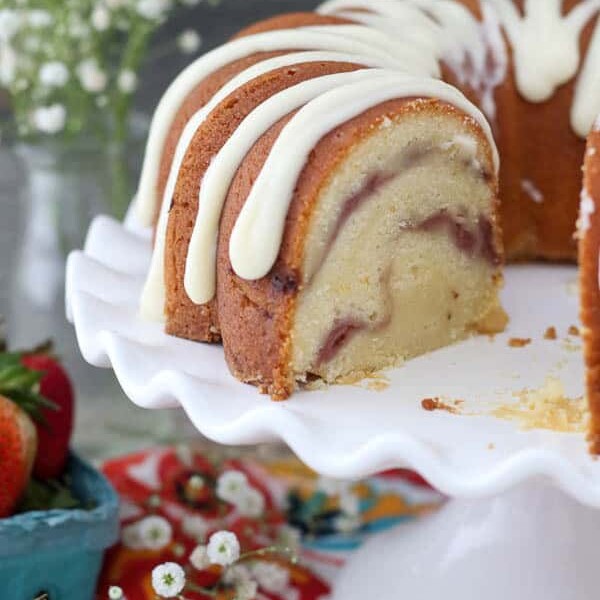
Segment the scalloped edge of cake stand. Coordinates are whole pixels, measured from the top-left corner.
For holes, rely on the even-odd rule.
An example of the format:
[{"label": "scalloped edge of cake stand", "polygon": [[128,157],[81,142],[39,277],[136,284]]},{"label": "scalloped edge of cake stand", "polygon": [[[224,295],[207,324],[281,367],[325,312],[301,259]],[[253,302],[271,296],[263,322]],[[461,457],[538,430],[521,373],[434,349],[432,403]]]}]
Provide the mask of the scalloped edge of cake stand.
[{"label": "scalloped edge of cake stand", "polygon": [[[433,486],[451,497],[478,498],[495,495],[529,478],[542,475],[550,477],[563,490],[584,504],[600,507],[600,463],[588,455],[583,434],[519,430],[515,423],[498,419],[485,413],[461,416],[423,411],[416,397],[445,392],[456,399],[472,385],[482,390],[483,402],[510,396],[513,390],[541,384],[548,369],[565,380],[569,394],[581,394],[583,370],[580,354],[559,341],[552,344],[542,340],[542,322],[562,330],[577,319],[577,297],[566,289],[577,278],[575,268],[531,266],[509,268],[504,300],[518,307],[509,331],[493,340],[476,338],[412,361],[387,373],[389,388],[377,393],[364,386],[336,386],[323,390],[297,393],[288,403],[274,403],[230,377],[219,346],[200,345],[165,335],[160,324],[142,321],[137,314],[138,298],[151,253],[151,235],[129,220],[125,225],[107,217],[96,217],[90,228],[84,250],[70,254],[67,265],[66,292],[67,316],[74,325],[83,357],[93,365],[113,369],[126,395],[139,406],[155,409],[182,406],[197,429],[209,439],[232,446],[282,440],[308,465],[324,475],[341,478],[358,478],[393,467],[407,466],[421,473]],[[486,390],[499,383],[480,378],[465,388],[465,363],[471,373],[496,374],[496,361],[503,378],[499,390]],[[521,353],[506,350],[509,335],[526,336],[533,331],[538,337]],[[548,293],[560,296],[557,306],[551,306],[546,323],[540,302]],[[510,296],[525,285],[530,286],[531,300]],[[442,369],[444,376],[433,380],[427,374]],[[400,393],[412,398],[411,402],[394,399]]]}]

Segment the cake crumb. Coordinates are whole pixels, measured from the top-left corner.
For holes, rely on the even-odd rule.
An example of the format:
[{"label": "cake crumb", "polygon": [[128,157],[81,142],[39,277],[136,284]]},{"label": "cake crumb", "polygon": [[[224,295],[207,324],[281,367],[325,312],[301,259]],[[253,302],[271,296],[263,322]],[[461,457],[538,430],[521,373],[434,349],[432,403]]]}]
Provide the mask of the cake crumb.
[{"label": "cake crumb", "polygon": [[489,443],[487,447],[489,451],[490,450],[494,450],[495,448],[495,444],[493,443]]},{"label": "cake crumb", "polygon": [[513,393],[518,402],[497,407],[491,414],[502,419],[519,421],[524,430],[542,429],[560,432],[585,432],[587,427],[588,413],[587,404],[583,397],[573,398],[567,398],[560,378],[548,377],[542,387],[538,389],[527,389]]},{"label": "cake crumb", "polygon": [[571,325],[568,330],[568,334],[572,336],[578,336],[580,335],[580,331],[578,327],[574,325]]},{"label": "cake crumb", "polygon": [[556,340],[557,338],[557,331],[555,327],[552,326],[547,328],[544,335],[544,339],[549,340]]},{"label": "cake crumb", "polygon": [[449,413],[454,414],[458,414],[457,406],[452,406],[444,402],[438,397],[432,398],[426,398],[422,400],[421,404],[423,409],[431,412],[439,410],[443,410]]},{"label": "cake crumb", "polygon": [[494,336],[495,334],[502,333],[507,327],[509,320],[508,314],[504,310],[500,304],[496,304],[474,327],[475,332],[482,335]]},{"label": "cake crumb", "polygon": [[510,338],[509,342],[508,342],[510,347],[515,348],[521,348],[526,346],[530,344],[532,340],[530,339],[532,338]]}]

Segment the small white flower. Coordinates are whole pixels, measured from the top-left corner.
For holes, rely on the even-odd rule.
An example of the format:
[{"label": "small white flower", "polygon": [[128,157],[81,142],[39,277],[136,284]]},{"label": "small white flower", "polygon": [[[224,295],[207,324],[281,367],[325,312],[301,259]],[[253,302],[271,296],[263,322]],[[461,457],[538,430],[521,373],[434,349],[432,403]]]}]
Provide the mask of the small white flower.
[{"label": "small white flower", "polygon": [[122,600],[124,596],[122,588],[121,588],[117,586],[111,586],[108,591],[108,596],[109,600]]},{"label": "small white flower", "polygon": [[99,108],[103,108],[107,106],[109,101],[108,97],[105,95],[100,95],[95,99],[96,104]]},{"label": "small white flower", "polygon": [[235,588],[235,593],[234,600],[253,600],[257,597],[258,586],[255,581],[247,580],[238,583]]},{"label": "small white flower", "polygon": [[96,93],[103,91],[106,87],[108,80],[106,73],[100,68],[94,59],[86,59],[77,66],[77,74],[84,90],[89,92]]},{"label": "small white flower", "polygon": [[171,6],[171,0],[137,0],[136,11],[143,17],[149,20],[159,20],[163,18]]},{"label": "small white flower", "polygon": [[249,488],[234,503],[237,510],[242,516],[253,518],[258,518],[263,514],[265,507],[265,500],[262,494],[257,490],[253,488]]},{"label": "small white flower", "polygon": [[97,31],[101,32],[106,31],[110,27],[110,23],[111,19],[110,14],[107,8],[102,5],[97,5],[94,9],[91,15],[91,21],[92,25]]},{"label": "small white flower", "polygon": [[209,525],[205,518],[198,515],[186,515],[182,521],[182,530],[187,536],[197,541],[204,541],[209,530]]},{"label": "small white flower", "polygon": [[126,94],[132,93],[136,90],[137,86],[138,80],[137,76],[135,72],[131,70],[123,70],[119,75],[117,80],[117,84],[120,91]]},{"label": "small white flower", "polygon": [[90,32],[90,28],[79,16],[74,14],[70,18],[68,24],[68,30],[70,35],[75,38],[86,38]]},{"label": "small white flower", "polygon": [[121,532],[121,542],[126,548],[133,549],[142,549],[144,545],[140,535],[139,527],[139,523],[134,523],[124,527]]},{"label": "small white flower", "polygon": [[54,20],[52,16],[48,11],[41,9],[37,9],[29,11],[28,16],[28,22],[31,27],[36,28],[41,28],[48,27],[53,24]]},{"label": "small white flower", "polygon": [[362,524],[360,518],[357,516],[350,516],[345,514],[337,517],[334,524],[336,530],[342,533],[348,534],[356,532],[360,528]]},{"label": "small white flower", "polygon": [[240,553],[240,544],[235,534],[228,531],[220,531],[213,534],[210,538],[207,550],[209,558],[212,564],[218,564],[222,566],[227,566],[233,564],[239,559]]},{"label": "small white flower", "polygon": [[171,543],[172,537],[172,526],[165,518],[158,516],[150,516],[141,520],[138,525],[140,538],[145,548],[152,550],[161,550]]},{"label": "small white flower", "polygon": [[283,525],[278,532],[278,546],[288,549],[295,553],[299,551],[301,544],[302,536],[299,530],[289,525]]},{"label": "small white flower", "polygon": [[197,52],[200,47],[202,43],[202,38],[197,31],[189,29],[184,31],[178,36],[177,41],[178,46],[181,52],[185,54],[192,54]]},{"label": "small white flower", "polygon": [[182,567],[176,563],[168,562],[155,567],[152,572],[152,585],[156,593],[163,598],[176,598],[183,590],[186,583],[185,573]]},{"label": "small white flower", "polygon": [[45,63],[41,66],[39,76],[41,84],[48,87],[63,87],[67,82],[69,78],[69,71],[67,67],[64,63],[57,61],[53,61]]},{"label": "small white flower", "polygon": [[189,559],[191,565],[197,570],[201,571],[206,569],[210,566],[211,562],[209,558],[206,546],[202,545],[198,545],[191,553]]},{"label": "small white flower", "polygon": [[10,86],[14,82],[17,70],[17,54],[9,44],[0,41],[0,85],[6,87]]},{"label": "small white flower", "polygon": [[35,127],[39,132],[49,134],[55,134],[63,130],[65,126],[67,113],[65,107],[60,104],[56,104],[49,106],[37,108],[33,113],[33,123]]},{"label": "small white flower", "polygon": [[339,500],[339,506],[341,511],[346,515],[354,517],[360,515],[360,499],[354,494],[348,491],[341,494]]},{"label": "small white flower", "polygon": [[263,561],[256,561],[251,567],[251,571],[252,575],[258,583],[259,587],[268,592],[276,594],[280,593],[288,587],[289,583],[289,574],[288,570],[274,563]]},{"label": "small white flower", "polygon": [[224,472],[217,480],[216,494],[219,499],[234,504],[245,494],[248,488],[248,480],[245,474],[239,471],[233,470]]},{"label": "small white flower", "polygon": [[223,575],[222,579],[224,584],[232,586],[236,586],[243,582],[251,580],[251,575],[250,571],[246,565],[240,564],[235,564],[227,569]]},{"label": "small white flower", "polygon": [[8,41],[17,33],[21,25],[21,20],[16,10],[8,9],[2,9],[0,12],[0,40]]}]

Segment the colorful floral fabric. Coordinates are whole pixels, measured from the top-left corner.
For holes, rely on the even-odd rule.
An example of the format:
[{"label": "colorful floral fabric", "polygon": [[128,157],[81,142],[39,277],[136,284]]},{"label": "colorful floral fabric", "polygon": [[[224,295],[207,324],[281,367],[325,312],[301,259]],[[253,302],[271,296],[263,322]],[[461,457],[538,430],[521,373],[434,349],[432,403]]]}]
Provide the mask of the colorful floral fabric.
[{"label": "colorful floral fabric", "polygon": [[[188,447],[154,449],[106,462],[102,468],[121,496],[121,542],[108,553],[98,589],[97,600],[106,600],[110,586],[120,586],[127,600],[154,600],[156,596],[152,587],[152,571],[157,565],[171,562],[196,564],[205,560],[201,553],[191,554],[199,543],[204,543],[216,531],[227,530],[236,534],[242,554],[276,545],[297,546],[300,560],[296,563],[282,559],[279,555],[267,556],[249,565],[258,588],[256,598],[264,600],[316,600],[329,596],[331,582],[350,554],[367,536],[436,508],[443,499],[415,475],[404,471],[394,471],[354,483],[320,478],[294,458],[248,459],[225,459],[215,453],[198,451]],[[198,589],[211,586],[211,580],[221,576],[220,567],[213,565],[205,570],[189,569],[187,575]],[[209,596],[199,591],[185,592],[189,600],[208,600]],[[222,593],[223,600],[231,596]]]}]

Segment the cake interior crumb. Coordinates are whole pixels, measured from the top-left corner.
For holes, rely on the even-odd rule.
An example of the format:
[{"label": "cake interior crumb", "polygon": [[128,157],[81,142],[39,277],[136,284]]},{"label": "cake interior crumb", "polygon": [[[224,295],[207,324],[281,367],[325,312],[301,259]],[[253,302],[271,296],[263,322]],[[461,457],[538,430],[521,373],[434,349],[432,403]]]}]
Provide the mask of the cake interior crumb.
[{"label": "cake interior crumb", "polygon": [[530,339],[532,338],[518,338],[514,337],[509,339],[509,346],[515,348],[521,348],[526,346],[530,344],[532,340]]},{"label": "cake interior crumb", "polygon": [[542,387],[537,389],[527,389],[513,393],[518,402],[500,406],[492,411],[492,415],[502,419],[518,421],[523,429],[527,430],[536,429],[543,429],[561,432],[586,432],[588,413],[587,404],[583,397],[573,398],[567,398],[562,381],[555,377],[548,377]]}]

